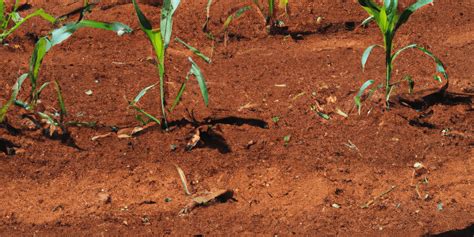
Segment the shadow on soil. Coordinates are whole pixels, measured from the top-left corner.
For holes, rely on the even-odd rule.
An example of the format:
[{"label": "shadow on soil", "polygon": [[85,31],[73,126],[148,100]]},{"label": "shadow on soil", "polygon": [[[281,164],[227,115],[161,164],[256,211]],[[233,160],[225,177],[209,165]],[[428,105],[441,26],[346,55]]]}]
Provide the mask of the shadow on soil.
[{"label": "shadow on soil", "polygon": [[19,146],[14,144],[14,143],[6,139],[0,138],[0,152],[2,152],[7,155],[15,155],[15,148],[19,148]]},{"label": "shadow on soil", "polygon": [[403,105],[419,111],[424,111],[433,106],[438,104],[447,105],[472,104],[472,100],[473,94],[461,93],[451,92],[447,91],[449,84],[450,83],[446,83],[443,87],[435,91],[430,93],[426,93],[422,92],[416,94],[425,94],[422,96],[417,97],[412,95],[405,97],[406,96],[401,96],[398,98],[399,102]]},{"label": "shadow on soil", "polygon": [[216,132],[212,129],[209,129],[206,131],[201,132],[201,144],[197,147],[203,148],[207,148],[214,149],[218,150],[221,154],[226,154],[231,152],[232,151],[225,138],[220,134]]},{"label": "shadow on soil", "polygon": [[230,117],[218,118],[206,118],[202,121],[184,119],[173,121],[169,123],[169,127],[183,127],[187,125],[192,125],[196,127],[207,125],[216,125],[220,124],[237,126],[250,125],[248,126],[258,127],[263,129],[267,129],[268,127],[268,123],[264,121],[259,119],[247,118],[242,118],[234,116],[228,116]]},{"label": "shadow on soil", "polygon": [[354,31],[360,24],[360,22],[348,21],[349,22],[331,23],[325,23],[320,25],[316,30],[312,31],[291,31],[287,26],[281,27],[275,26],[270,28],[270,35],[281,35],[285,36],[289,35],[292,39],[296,41],[304,39],[304,36],[319,34],[327,34],[336,33],[340,31]]},{"label": "shadow on soil", "polygon": [[169,123],[169,127],[183,127],[187,125],[191,125],[198,129],[199,127],[207,126],[207,129],[203,129],[200,134],[201,139],[197,147],[201,148],[205,148],[216,149],[222,154],[226,154],[232,152],[231,148],[228,144],[224,136],[219,133],[211,127],[218,125],[224,125],[241,126],[246,125],[260,128],[264,129],[268,129],[268,123],[262,120],[258,119],[247,118],[243,118],[232,116],[228,117],[220,118],[207,118],[202,121],[198,121],[194,119],[192,121],[185,119],[183,119]]},{"label": "shadow on soil", "polygon": [[458,230],[453,230],[438,234],[434,235],[426,235],[426,237],[470,237],[474,236],[474,224],[471,224],[470,226],[464,229]]}]

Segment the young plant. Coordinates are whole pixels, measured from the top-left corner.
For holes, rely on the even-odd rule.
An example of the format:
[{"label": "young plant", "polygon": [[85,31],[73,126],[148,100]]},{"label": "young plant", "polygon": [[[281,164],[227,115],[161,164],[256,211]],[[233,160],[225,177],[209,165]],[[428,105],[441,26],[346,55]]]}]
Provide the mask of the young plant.
[{"label": "young plant", "polygon": [[269,27],[269,32],[271,33],[274,28],[279,26],[276,15],[277,6],[275,5],[279,5],[278,6],[278,8],[283,9],[284,9],[286,14],[288,11],[289,0],[279,0],[278,4],[276,4],[276,0],[268,0],[268,10],[265,14],[265,11],[264,6],[258,1],[260,0],[253,0],[254,4],[258,7],[257,8],[264,17],[266,26]]},{"label": "young plant", "polygon": [[236,11],[232,14],[227,17],[225,23],[224,21],[222,32],[224,32],[224,43],[225,47],[227,46],[228,36],[228,29],[230,25],[234,20],[238,18],[247,11],[251,9],[251,7],[249,6],[244,6]]},{"label": "young plant", "polygon": [[[4,120],[8,108],[14,103],[35,115],[39,116],[40,120],[44,120],[50,125],[50,129],[60,127],[64,130],[64,117],[67,113],[64,102],[61,89],[59,84],[56,80],[53,83],[57,92],[57,97],[60,110],[57,116],[36,109],[42,92],[51,82],[46,82],[40,85],[39,80],[39,74],[43,60],[46,55],[54,46],[59,44],[71,37],[74,32],[81,28],[94,28],[114,31],[119,35],[131,32],[131,28],[121,23],[116,22],[112,23],[108,23],[88,20],[81,20],[73,23],[68,23],[59,28],[54,30],[47,36],[40,38],[36,44],[29,64],[29,72],[22,75],[20,77],[14,86],[12,95],[9,101],[4,105],[0,111],[0,123]],[[30,78],[30,83],[31,89],[29,97],[26,101],[17,100],[16,98],[23,83],[26,78]],[[59,119],[54,118],[59,116]]]},{"label": "young plant", "polygon": [[[173,23],[173,16],[180,3],[180,0],[164,0],[161,12],[161,20],[159,29],[154,29],[150,22],[141,10],[136,0],[133,0],[132,2],[139,21],[140,26],[142,30],[147,36],[153,47],[155,53],[159,78],[160,96],[160,100],[162,116],[161,120],[146,112],[137,105],[139,101],[149,90],[153,88],[156,84],[146,87],[137,95],[133,101],[129,102],[130,106],[142,115],[148,118],[148,121],[153,121],[161,125],[165,128],[168,128],[165,95],[165,61],[166,51],[170,43],[171,39]],[[208,94],[206,85],[204,79],[200,70],[196,63],[190,58],[191,65],[191,69],[186,78],[186,80],[182,85],[180,90],[170,111],[170,113],[179,102],[184,91],[186,83],[188,80],[190,75],[194,75],[198,81],[206,107],[208,104]],[[182,41],[178,40],[177,41],[183,44],[196,53],[200,51],[198,51]],[[146,123],[143,119],[139,120]]]},{"label": "young plant", "polygon": [[208,25],[211,18],[210,13],[210,9],[212,5],[213,1],[214,0],[208,0],[206,7],[206,19],[204,25],[203,23],[202,31],[206,33],[208,32]]},{"label": "young plant", "polygon": [[[265,9],[263,5],[259,0],[253,0],[253,2],[256,7],[258,11],[263,17],[265,22],[265,26],[269,27],[269,32],[272,33],[276,27],[279,27],[279,21],[276,20],[276,13],[277,5],[275,0],[268,0],[268,13],[265,13]],[[224,34],[224,44],[227,45],[228,37],[228,29],[230,25],[234,20],[238,18],[246,12],[253,8],[250,6],[244,6],[239,8],[234,12],[227,17],[223,25],[222,30]],[[206,19],[203,25],[202,29],[212,41],[215,39],[214,35],[209,31],[208,26],[210,19],[210,9],[214,0],[208,0],[206,8]],[[286,14],[288,11],[288,0],[279,0],[278,4],[278,8],[284,9]]]},{"label": "young plant", "polygon": [[56,18],[47,13],[43,9],[39,9],[23,18],[20,16],[19,9],[20,7],[19,0],[16,0],[11,12],[6,12],[6,5],[4,0],[0,0],[0,43],[11,34],[16,30],[24,23],[31,18],[36,17],[40,17],[45,20],[52,24],[56,24]]},{"label": "young plant", "polygon": [[[365,22],[373,20],[376,22],[382,33],[384,41],[384,45],[379,45],[377,44],[369,46],[364,52],[362,56],[362,69],[364,70],[369,56],[374,48],[378,47],[385,49],[386,80],[382,87],[385,87],[385,102],[387,110],[390,106],[389,99],[395,85],[401,82],[392,83],[392,78],[393,64],[399,55],[404,51],[408,49],[418,49],[433,59],[436,64],[436,71],[448,81],[448,75],[442,62],[428,50],[416,44],[411,44],[402,48],[397,51],[394,51],[394,40],[396,33],[401,26],[407,22],[410,17],[415,11],[424,6],[433,2],[433,0],[419,0],[408,8],[400,12],[398,10],[398,0],[384,0],[382,5],[379,5],[371,0],[357,0],[363,9],[367,11],[370,16]],[[364,83],[359,92],[355,98],[355,102],[360,112],[361,102],[361,97],[366,89],[370,87],[374,82],[372,79]],[[413,82],[409,76],[405,80],[409,82],[410,86],[413,86]],[[434,77],[438,82],[442,80],[440,76],[437,73]]]}]

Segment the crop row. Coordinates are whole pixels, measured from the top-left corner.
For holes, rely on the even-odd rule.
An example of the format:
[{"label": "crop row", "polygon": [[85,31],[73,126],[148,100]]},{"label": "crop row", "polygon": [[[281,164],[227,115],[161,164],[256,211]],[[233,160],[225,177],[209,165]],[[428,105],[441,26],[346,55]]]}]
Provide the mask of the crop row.
[{"label": "crop row", "polygon": [[[0,43],[4,40],[29,19],[33,17],[40,17],[53,25],[54,29],[48,34],[40,38],[36,43],[30,59],[28,71],[20,76],[12,88],[11,96],[0,108],[0,124],[7,124],[7,115],[11,106],[18,106],[29,112],[27,117],[35,124],[47,124],[48,130],[51,136],[56,132],[67,133],[67,127],[75,123],[66,121],[67,110],[63,97],[61,87],[58,81],[46,82],[41,82],[40,71],[44,56],[57,45],[68,39],[80,28],[95,28],[117,32],[119,36],[133,32],[130,27],[119,22],[112,23],[88,20],[87,15],[95,5],[84,0],[83,6],[63,16],[55,17],[40,9],[22,18],[20,12],[22,7],[17,0],[9,12],[4,1],[0,0]],[[137,0],[132,0],[134,8],[141,29],[147,37],[155,54],[158,77],[157,82],[141,90],[135,98],[129,101],[129,107],[137,112],[136,119],[144,125],[152,123],[160,124],[163,129],[168,128],[167,114],[172,112],[179,103],[188,83],[191,78],[196,78],[205,106],[209,104],[209,96],[204,76],[200,68],[193,58],[189,57],[190,68],[177,94],[172,101],[171,106],[167,106],[165,95],[166,66],[165,61],[168,47],[172,40],[173,24],[173,17],[180,4],[180,0],[164,0],[161,9],[161,20],[158,28],[154,27],[141,10]],[[371,0],[358,0],[360,5],[370,16],[361,24],[368,24],[373,21],[377,24],[383,37],[383,44],[371,45],[363,52],[361,62],[363,71],[372,51],[377,48],[384,50],[386,70],[384,83],[374,86],[375,80],[365,81],[353,99],[360,113],[363,102],[379,89],[384,89],[386,109],[390,109],[390,99],[395,87],[402,83],[408,83],[411,93],[414,85],[413,77],[407,76],[394,83],[392,73],[395,61],[403,52],[409,49],[416,49],[432,58],[436,65],[435,80],[441,81],[443,76],[448,81],[448,75],[442,62],[428,50],[416,44],[410,44],[397,50],[393,47],[396,34],[400,27],[405,24],[413,13],[425,5],[432,4],[434,0],[420,0],[405,9],[400,10],[398,0],[385,0],[381,3],[377,3]],[[275,12],[277,8],[284,9],[287,15],[289,5],[288,0],[281,0],[277,3],[273,0],[269,0],[265,7],[257,0],[253,0],[252,5],[264,16],[269,32],[280,24],[278,17]],[[152,115],[138,104],[152,87],[159,87],[161,115]],[[42,91],[50,85],[54,87],[57,93],[58,109],[56,113],[50,113],[41,109],[39,105]],[[253,8],[251,4],[241,8],[229,15],[223,25],[224,43],[227,44],[228,28],[232,21]],[[212,61],[197,49],[176,37],[175,41],[184,45],[198,57],[209,63]],[[206,9],[207,17],[202,29],[211,40],[215,39],[207,27],[210,17],[210,10],[213,0],[209,0]],[[26,79],[29,79],[29,95],[27,99],[20,100],[18,95],[23,88]]]}]

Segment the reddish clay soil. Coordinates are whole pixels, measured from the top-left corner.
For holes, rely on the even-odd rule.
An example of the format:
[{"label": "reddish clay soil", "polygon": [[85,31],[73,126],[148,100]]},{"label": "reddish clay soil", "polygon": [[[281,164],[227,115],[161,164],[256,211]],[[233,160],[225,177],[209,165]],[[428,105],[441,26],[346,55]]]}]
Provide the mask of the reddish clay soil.
[{"label": "reddish clay soil", "polygon": [[[99,5],[87,18],[127,23],[136,31],[122,37],[99,30],[81,30],[70,39],[52,50],[45,60],[40,76],[42,81],[58,80],[62,86],[70,121],[98,121],[96,128],[70,128],[71,135],[79,149],[46,137],[39,131],[30,131],[22,127],[21,111],[14,107],[8,117],[10,124],[22,132],[17,135],[0,128],[1,150],[11,143],[19,146],[15,155],[0,154],[0,235],[165,235],[319,235],[421,236],[465,229],[459,236],[472,236],[474,220],[473,170],[474,124],[472,97],[474,90],[474,3],[470,0],[440,1],[417,12],[398,34],[396,46],[402,46],[414,42],[422,44],[439,56],[447,66],[450,77],[449,92],[426,102],[422,111],[398,103],[400,96],[418,100],[443,86],[432,79],[435,64],[418,52],[408,52],[396,64],[395,78],[410,74],[416,79],[415,96],[406,96],[407,86],[396,90],[391,111],[385,111],[380,92],[364,105],[360,116],[354,108],[353,96],[365,80],[384,78],[383,53],[377,50],[370,58],[366,72],[361,71],[360,58],[365,47],[382,41],[376,25],[352,29],[352,25],[360,23],[366,16],[355,1],[315,1],[305,0],[292,2],[290,17],[283,17],[290,35],[266,35],[261,16],[254,11],[248,12],[230,27],[231,37],[226,49],[221,41],[212,49],[212,42],[200,31],[205,18],[205,0],[186,0],[177,11],[174,34],[212,57],[212,65],[195,58],[203,70],[209,87],[210,106],[204,107],[196,81],[190,83],[182,104],[170,116],[170,121],[179,121],[166,133],[156,125],[129,139],[119,139],[115,135],[92,141],[92,137],[111,132],[113,127],[124,128],[139,125],[124,98],[132,98],[143,88],[158,81],[155,68],[147,58],[152,54],[147,40],[140,30],[131,4]],[[33,20],[9,38],[9,46],[0,47],[0,97],[4,103],[16,78],[26,71],[36,36],[45,34],[52,28],[40,20]],[[186,174],[193,195],[216,189],[234,190],[234,200],[196,208],[184,215],[178,214],[192,199],[184,193],[175,165],[179,166]],[[169,47],[167,97],[175,95],[189,68],[186,56],[192,55],[181,45],[174,43]],[[237,7],[250,2],[221,0],[212,7],[210,28],[217,36],[225,17]],[[46,0],[33,6],[60,16],[80,5]],[[159,89],[154,89],[145,96],[141,104],[148,112],[159,115]],[[198,125],[191,123],[190,113],[201,127],[203,141],[191,151],[184,150],[188,138]],[[42,100],[48,110],[56,106],[53,87],[45,91]],[[159,22],[159,8],[144,5],[143,9],[157,26]],[[332,119],[324,120],[310,108],[317,103]],[[427,168],[413,177],[415,162],[422,164]],[[348,118],[337,115],[337,108],[349,114]],[[25,98],[28,92],[26,82],[20,98]]]}]

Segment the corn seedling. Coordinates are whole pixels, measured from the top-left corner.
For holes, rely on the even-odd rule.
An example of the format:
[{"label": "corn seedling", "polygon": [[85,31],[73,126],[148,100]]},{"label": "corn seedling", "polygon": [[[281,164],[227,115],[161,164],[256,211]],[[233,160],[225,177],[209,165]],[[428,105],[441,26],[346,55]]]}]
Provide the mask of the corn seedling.
[{"label": "corn seedling", "polygon": [[266,13],[264,6],[261,4],[259,0],[253,0],[253,2],[256,6],[262,16],[264,17],[266,26],[269,27],[269,32],[272,32],[272,29],[279,26],[280,25],[277,20],[276,13],[277,8],[284,9],[285,13],[288,13],[288,10],[289,0],[279,0],[278,3],[274,0],[268,0],[268,8]]},{"label": "corn seedling", "polygon": [[[366,23],[373,20],[377,23],[383,35],[384,43],[382,46],[377,44],[369,46],[364,52],[362,56],[362,69],[364,70],[369,56],[374,48],[378,47],[385,49],[386,80],[382,86],[385,87],[385,102],[387,110],[390,106],[389,99],[395,85],[399,84],[401,82],[392,83],[392,78],[393,64],[398,56],[404,51],[408,49],[418,49],[430,57],[435,61],[437,74],[433,78],[441,83],[442,79],[438,74],[440,74],[448,81],[448,75],[442,62],[428,50],[416,44],[411,44],[402,48],[395,52],[394,49],[394,40],[397,30],[408,21],[409,17],[417,10],[422,7],[433,2],[433,0],[419,0],[406,9],[400,12],[398,10],[398,0],[384,0],[382,5],[379,5],[371,0],[358,0],[363,9],[367,11],[370,16],[367,20],[363,21]],[[373,80],[367,80],[362,86],[354,99],[360,114],[361,104],[361,98],[365,90],[369,88],[374,82]],[[414,83],[411,77],[405,77],[403,80],[408,82],[412,90]]]},{"label": "corn seedling", "polygon": [[[275,0],[268,0],[268,13],[265,13],[265,9],[263,5],[259,0],[252,0],[258,11],[263,17],[266,25],[269,29],[269,32],[273,32],[273,28],[280,26],[282,22],[276,20],[275,14],[277,6]],[[246,12],[253,8],[250,6],[245,6],[238,9],[227,17],[224,22],[221,33],[222,32],[224,36],[224,45],[227,46],[227,42],[229,37],[228,29],[232,22],[241,16]],[[210,9],[213,3],[213,0],[208,0],[206,7],[206,19],[203,25],[202,29],[206,34],[208,38],[214,41],[215,39],[214,35],[209,31],[208,26],[210,19]],[[286,14],[288,11],[288,0],[279,0],[278,4],[277,4],[279,8],[284,9]]]},{"label": "corn seedling", "polygon": [[[164,85],[165,81],[165,61],[166,51],[170,43],[172,33],[173,21],[173,16],[180,3],[180,0],[164,0],[161,13],[160,29],[154,29],[150,22],[141,10],[136,0],[133,0],[133,5],[138,18],[141,29],[147,36],[154,50],[157,61],[157,68],[159,76],[160,97],[162,118],[161,120],[146,112],[138,106],[139,100],[151,89],[156,86],[156,84],[146,87],[137,95],[133,101],[129,102],[129,106],[134,109],[142,115],[148,118],[148,121],[153,121],[164,126],[166,128],[168,127]],[[170,110],[170,113],[179,102],[186,86],[187,81],[191,75],[195,76],[198,82],[206,107],[208,104],[208,94],[206,85],[201,71],[195,62],[189,57],[191,65],[190,71],[187,75],[185,81],[182,85]],[[186,47],[205,60],[210,62],[210,60],[197,50],[178,38],[177,41],[185,45]],[[142,123],[147,121],[141,120]]]},{"label": "corn seedling", "polygon": [[227,46],[228,36],[228,29],[230,25],[234,20],[238,18],[242,15],[249,10],[251,10],[251,7],[249,6],[244,6],[236,11],[232,14],[227,17],[223,25],[223,27],[222,31],[224,34],[224,45]]},{"label": "corn seedling", "polygon": [[208,2],[206,6],[206,18],[205,23],[204,23],[202,28],[203,32],[208,32],[208,25],[211,18],[210,15],[210,11],[213,1],[214,0],[208,0]]},{"label": "corn seedling", "polygon": [[288,135],[287,135],[283,137],[284,145],[284,146],[288,146],[290,141],[291,141],[291,134],[290,134]]},{"label": "corn seedling", "polygon": [[45,20],[52,24],[56,24],[56,18],[51,15],[47,13],[42,9],[39,9],[32,13],[24,17],[24,18],[20,15],[19,10],[20,7],[19,0],[16,0],[11,12],[6,12],[6,5],[4,0],[0,0],[0,43],[11,34],[20,27],[20,26],[31,18],[36,17],[40,17]]},{"label": "corn seedling", "polygon": [[276,116],[275,116],[271,118],[274,123],[276,124],[280,121],[280,117]]},{"label": "corn seedling", "polygon": [[[114,31],[120,35],[131,32],[131,28],[121,23],[116,22],[112,23],[108,23],[88,20],[80,20],[80,21],[66,24],[59,28],[54,30],[47,36],[40,38],[36,44],[31,58],[29,64],[29,72],[21,75],[14,87],[12,95],[10,99],[2,109],[0,115],[0,121],[3,121],[8,108],[13,102],[17,105],[39,116],[40,120],[46,121],[52,128],[61,127],[64,131],[64,117],[67,113],[61,89],[59,83],[56,81],[53,82],[57,93],[57,98],[60,109],[55,115],[49,114],[43,111],[36,110],[42,91],[49,85],[52,83],[46,82],[40,85],[39,80],[39,74],[43,60],[46,55],[54,46],[59,44],[71,37],[74,32],[81,28],[94,28]],[[28,100],[24,101],[18,100],[16,98],[23,82],[26,78],[30,79],[31,90]],[[57,119],[54,117],[60,117]]]}]

